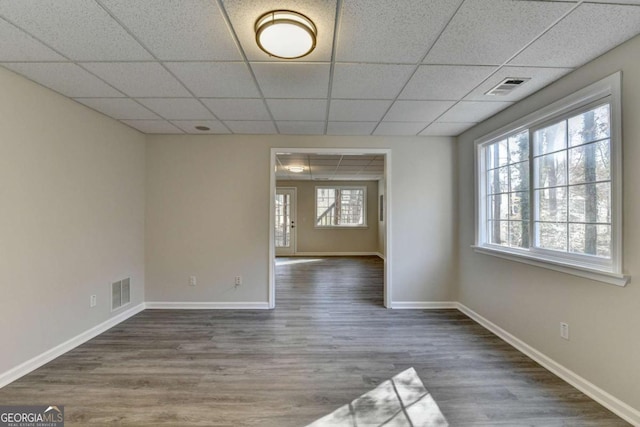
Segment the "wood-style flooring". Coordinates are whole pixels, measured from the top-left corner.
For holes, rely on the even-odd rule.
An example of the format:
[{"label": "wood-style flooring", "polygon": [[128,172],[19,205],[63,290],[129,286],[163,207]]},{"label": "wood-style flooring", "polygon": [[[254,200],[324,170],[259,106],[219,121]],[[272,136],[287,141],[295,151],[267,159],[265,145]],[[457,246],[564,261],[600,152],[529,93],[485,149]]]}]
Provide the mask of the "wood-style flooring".
[{"label": "wood-style flooring", "polygon": [[65,404],[66,425],[198,426],[303,426],[331,412],[409,367],[414,367],[427,389],[431,392],[451,426],[622,426],[628,424],[543,368],[456,310],[387,310],[382,307],[382,262],[376,257],[351,258],[278,258],[276,309],[249,311],[215,310],[146,310],[0,390],[0,404]]}]

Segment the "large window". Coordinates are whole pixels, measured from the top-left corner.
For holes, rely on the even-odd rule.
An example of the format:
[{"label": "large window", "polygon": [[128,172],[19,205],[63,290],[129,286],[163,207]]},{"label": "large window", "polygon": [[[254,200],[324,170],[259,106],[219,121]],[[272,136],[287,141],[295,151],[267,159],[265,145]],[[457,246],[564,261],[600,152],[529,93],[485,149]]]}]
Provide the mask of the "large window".
[{"label": "large window", "polygon": [[512,255],[518,260],[535,260],[536,264],[576,274],[576,270],[604,274],[604,278],[593,274],[577,274],[617,284],[625,284],[627,280],[622,274],[621,255],[621,163],[619,75],[614,75],[488,136],[477,141],[478,174],[477,179],[477,238],[476,247],[485,253],[493,252],[499,256]]},{"label": "large window", "polygon": [[335,186],[331,187],[316,187],[316,227],[363,227],[367,225],[366,220],[366,187],[356,187]]}]

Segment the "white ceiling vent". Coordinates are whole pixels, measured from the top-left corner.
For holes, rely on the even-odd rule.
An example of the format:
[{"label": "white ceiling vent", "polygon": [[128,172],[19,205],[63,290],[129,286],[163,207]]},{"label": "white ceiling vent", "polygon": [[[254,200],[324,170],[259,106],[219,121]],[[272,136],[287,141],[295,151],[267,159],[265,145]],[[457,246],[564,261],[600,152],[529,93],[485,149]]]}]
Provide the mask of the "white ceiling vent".
[{"label": "white ceiling vent", "polygon": [[497,85],[484,94],[492,96],[504,96],[510,94],[514,90],[525,83],[532,78],[520,77],[508,77],[502,81]]},{"label": "white ceiling vent", "polygon": [[111,286],[112,290],[112,311],[117,309],[130,303],[130,278],[126,278],[113,283]]}]

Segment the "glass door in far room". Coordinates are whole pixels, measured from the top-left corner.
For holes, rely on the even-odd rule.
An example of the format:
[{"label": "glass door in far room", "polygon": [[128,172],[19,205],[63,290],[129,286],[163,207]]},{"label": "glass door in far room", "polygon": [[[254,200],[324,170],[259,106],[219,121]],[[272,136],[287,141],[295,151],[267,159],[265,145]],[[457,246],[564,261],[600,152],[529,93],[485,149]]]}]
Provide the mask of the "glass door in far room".
[{"label": "glass door in far room", "polygon": [[276,256],[287,256],[294,255],[296,251],[295,237],[296,237],[296,188],[276,188],[275,211],[275,244]]}]

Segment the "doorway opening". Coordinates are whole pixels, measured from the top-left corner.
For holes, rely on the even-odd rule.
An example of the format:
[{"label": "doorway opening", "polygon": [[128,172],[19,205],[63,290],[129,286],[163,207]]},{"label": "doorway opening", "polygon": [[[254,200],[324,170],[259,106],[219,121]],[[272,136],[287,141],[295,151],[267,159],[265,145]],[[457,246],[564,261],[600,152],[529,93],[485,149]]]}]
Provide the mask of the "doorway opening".
[{"label": "doorway opening", "polygon": [[364,149],[272,148],[271,153],[270,177],[269,252],[269,308],[276,308],[276,262],[297,265],[311,262],[314,258],[331,256],[380,258],[383,266],[383,305],[388,308],[391,303],[391,210],[391,149]]}]

